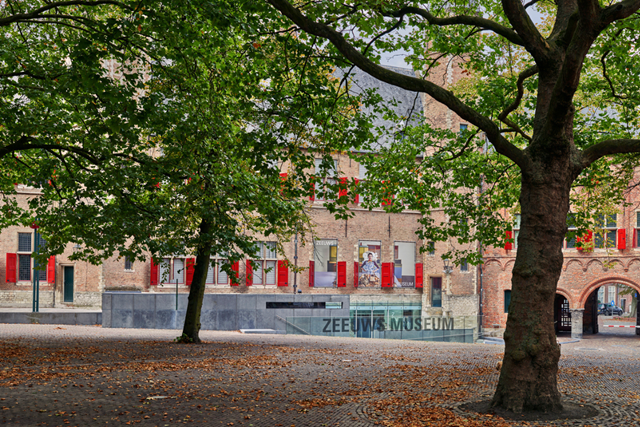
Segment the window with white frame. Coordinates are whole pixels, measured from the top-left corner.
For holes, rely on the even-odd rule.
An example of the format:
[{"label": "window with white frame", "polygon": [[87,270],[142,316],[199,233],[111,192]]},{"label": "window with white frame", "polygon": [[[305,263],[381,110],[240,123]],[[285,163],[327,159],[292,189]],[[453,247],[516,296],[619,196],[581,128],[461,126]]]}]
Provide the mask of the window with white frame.
[{"label": "window with white frame", "polygon": [[570,249],[576,249],[577,236],[576,234],[577,228],[575,224],[575,215],[570,213],[567,218],[568,233],[565,239],[565,248]]},{"label": "window with white frame", "polygon": [[252,268],[252,279],[254,285],[276,285],[277,246],[276,242],[268,242],[257,242],[258,248],[252,260],[253,261]]},{"label": "window with white frame", "polygon": [[183,284],[185,283],[185,260],[181,258],[174,258],[173,260],[172,279],[172,283],[176,283]]},{"label": "window with white frame", "polygon": [[368,170],[366,166],[366,165],[362,164],[359,164],[359,173],[358,178],[360,182],[360,184],[358,190],[359,203],[362,203],[369,199],[366,191],[365,190],[363,184],[362,186],[363,181],[367,180],[368,176]]},{"label": "window with white frame", "polygon": [[515,222],[513,228],[513,239],[514,237],[513,248],[517,249],[518,240],[521,224],[521,214],[515,214]]},{"label": "window with white frame", "polygon": [[162,283],[171,283],[171,258],[163,258],[159,266],[159,271],[160,277],[159,281]]},{"label": "window with white frame", "polygon": [[326,174],[326,177],[319,178],[319,182],[316,183],[315,192],[316,190],[315,199],[320,201],[325,200],[329,200],[324,193],[327,191],[327,185],[335,185],[337,181],[336,182],[337,168],[337,160],[331,160],[332,164],[329,170],[323,169],[322,168],[323,159],[315,159],[315,171],[316,175]]},{"label": "window with white frame", "polygon": [[596,225],[599,230],[595,234],[595,248],[615,248],[617,244],[617,214],[608,214],[606,215],[599,215]]},{"label": "window with white frame", "polygon": [[[18,263],[18,281],[31,281],[32,278],[31,273],[32,269],[35,268],[35,261],[32,257],[32,254],[35,249],[32,245],[33,235],[32,233],[18,233],[18,249],[17,253]],[[46,273],[46,265],[44,266],[40,266],[36,272],[40,281],[44,282],[47,280]],[[38,235],[39,238],[38,243],[38,248],[41,249],[45,247],[46,242],[39,233]]]},{"label": "window with white frame", "polygon": [[225,265],[226,265],[228,261],[224,259],[218,259],[220,260],[216,260],[217,270],[217,284],[228,284],[229,279],[228,277],[228,273],[223,269]]},{"label": "window with white frame", "polygon": [[134,270],[133,269],[133,263],[131,259],[127,256],[125,256],[124,265],[124,269],[128,271]]},{"label": "window with white frame", "polygon": [[428,242],[427,243],[427,254],[430,256],[435,256],[435,242],[431,241],[430,241]]},{"label": "window with white frame", "polygon": [[207,272],[205,283],[211,285],[215,284],[214,277],[214,267],[212,261],[214,260],[210,259]]},{"label": "window with white frame", "polygon": [[18,260],[18,281],[31,281],[31,264],[32,242],[32,233],[18,233],[18,252],[17,256]]}]

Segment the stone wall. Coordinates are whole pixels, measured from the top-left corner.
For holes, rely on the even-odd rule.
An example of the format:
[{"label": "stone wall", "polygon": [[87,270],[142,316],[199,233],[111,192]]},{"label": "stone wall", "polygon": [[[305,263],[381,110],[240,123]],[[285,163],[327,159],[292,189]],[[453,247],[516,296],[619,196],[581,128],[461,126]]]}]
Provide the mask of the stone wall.
[{"label": "stone wall", "polygon": [[[207,330],[271,329],[285,331],[287,326],[286,317],[301,316],[336,317],[349,317],[350,309],[349,296],[333,295],[249,295],[223,294],[205,294],[201,314],[201,329]],[[176,295],[126,292],[105,292],[102,299],[102,326],[106,328],[138,328],[179,329],[183,326],[188,300],[186,294],[179,294],[176,308]],[[278,308],[267,308],[267,302],[297,302],[301,303],[332,302],[342,303],[342,309],[320,309],[298,308],[294,309]]]}]

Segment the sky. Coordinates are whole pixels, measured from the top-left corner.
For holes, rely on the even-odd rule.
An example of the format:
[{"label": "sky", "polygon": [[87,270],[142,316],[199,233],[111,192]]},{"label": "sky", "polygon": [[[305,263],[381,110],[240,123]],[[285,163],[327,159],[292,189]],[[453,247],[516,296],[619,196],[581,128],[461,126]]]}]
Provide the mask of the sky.
[{"label": "sky", "polygon": [[[381,64],[386,65],[407,68],[411,67],[403,60],[407,56],[407,52],[402,50],[398,50],[381,56]],[[534,23],[538,24],[542,20],[542,16],[537,10],[536,5],[528,9],[529,14]],[[408,34],[410,30],[403,30]]]}]

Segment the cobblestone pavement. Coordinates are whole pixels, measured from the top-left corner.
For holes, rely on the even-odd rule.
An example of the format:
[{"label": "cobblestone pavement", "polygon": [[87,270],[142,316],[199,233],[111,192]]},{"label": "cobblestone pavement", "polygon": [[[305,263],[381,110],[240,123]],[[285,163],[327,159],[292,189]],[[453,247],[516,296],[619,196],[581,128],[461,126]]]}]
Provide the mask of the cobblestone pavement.
[{"label": "cobblestone pavement", "polygon": [[[497,362],[501,359],[502,345],[464,344],[281,335],[245,335],[234,332],[202,331],[203,345],[184,345],[171,342],[179,333],[174,330],[103,329],[98,327],[41,325],[0,325],[0,423],[16,425],[173,425],[177,423],[198,423],[215,426],[326,426],[419,425],[434,426],[507,425],[493,419],[466,413],[459,408],[461,403],[489,398],[497,380]],[[600,415],[585,421],[559,421],[545,425],[640,426],[640,395],[638,375],[640,368],[640,336],[612,332],[563,345],[559,381],[566,400],[598,408]],[[421,411],[427,414],[419,424],[413,423],[411,416]],[[508,425],[532,425],[536,423],[510,423]]]}]

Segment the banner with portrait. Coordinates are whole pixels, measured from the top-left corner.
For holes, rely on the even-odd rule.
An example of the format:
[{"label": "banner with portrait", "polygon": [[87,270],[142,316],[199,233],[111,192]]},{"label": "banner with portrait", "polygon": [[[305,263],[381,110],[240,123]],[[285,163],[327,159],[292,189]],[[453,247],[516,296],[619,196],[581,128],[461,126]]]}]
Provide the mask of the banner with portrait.
[{"label": "banner with portrait", "polygon": [[358,288],[366,288],[381,287],[381,245],[380,241],[359,241],[359,260],[358,283]]}]

